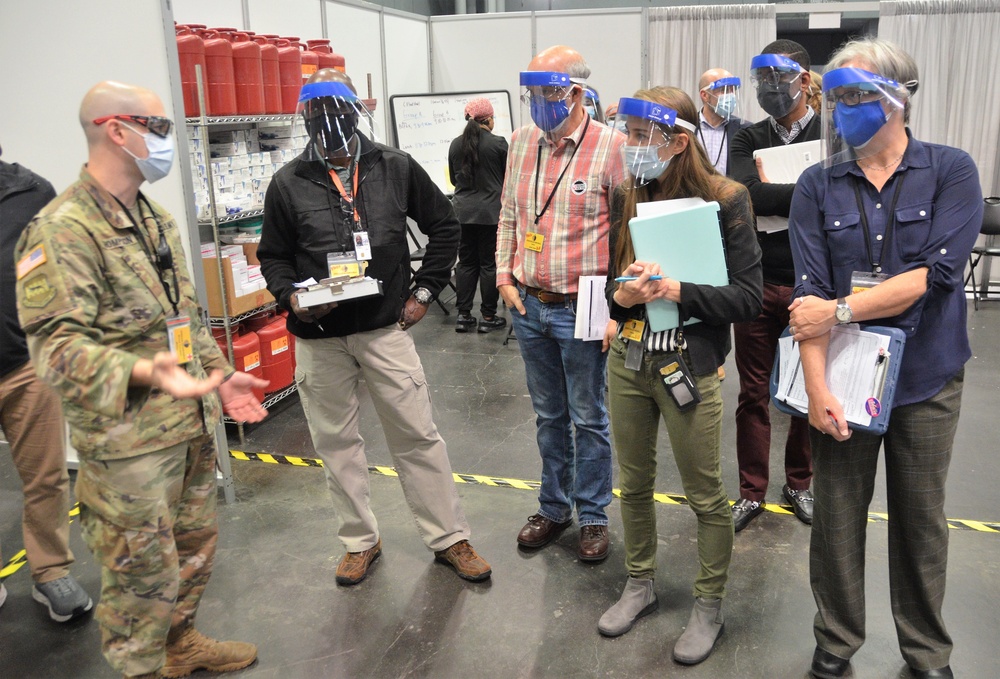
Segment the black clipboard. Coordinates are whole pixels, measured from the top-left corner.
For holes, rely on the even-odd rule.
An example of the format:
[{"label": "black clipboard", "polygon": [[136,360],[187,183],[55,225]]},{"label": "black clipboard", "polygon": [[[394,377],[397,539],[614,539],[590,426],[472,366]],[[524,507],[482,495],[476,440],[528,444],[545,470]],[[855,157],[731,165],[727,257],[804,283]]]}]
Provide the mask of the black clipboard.
[{"label": "black clipboard", "polygon": [[[867,427],[848,422],[850,430],[882,435],[887,430],[894,400],[906,337],[904,331],[898,328],[872,325],[861,325],[861,330],[890,337],[888,355],[885,359],[886,363],[880,378],[880,394],[873,394],[874,404],[870,398],[867,409],[872,416],[871,424]],[[808,418],[808,414],[776,397],[780,374],[780,353],[776,356],[770,379],[769,390],[772,402],[779,411],[798,417]],[[791,334],[787,327],[780,336],[787,337]],[[877,413],[872,409],[877,409]]]}]

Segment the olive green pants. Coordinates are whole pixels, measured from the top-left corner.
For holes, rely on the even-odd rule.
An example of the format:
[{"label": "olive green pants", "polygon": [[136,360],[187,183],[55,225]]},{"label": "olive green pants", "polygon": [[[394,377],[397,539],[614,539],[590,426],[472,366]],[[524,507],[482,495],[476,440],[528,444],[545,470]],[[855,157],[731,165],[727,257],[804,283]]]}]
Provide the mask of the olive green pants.
[{"label": "olive green pants", "polygon": [[679,411],[655,371],[654,363],[662,354],[644,354],[641,370],[634,371],[624,367],[625,344],[617,337],[612,343],[608,360],[609,406],[611,425],[618,462],[627,570],[634,579],[654,577],[657,545],[656,509],[653,497],[656,472],[656,447],[659,419],[663,418],[688,502],[697,517],[698,528],[697,537],[700,566],[694,588],[695,597],[723,598],[733,546],[734,531],[731,510],[723,484],[720,460],[722,405],[720,384],[716,372],[697,377],[696,382],[702,396],[702,402],[686,412]]}]

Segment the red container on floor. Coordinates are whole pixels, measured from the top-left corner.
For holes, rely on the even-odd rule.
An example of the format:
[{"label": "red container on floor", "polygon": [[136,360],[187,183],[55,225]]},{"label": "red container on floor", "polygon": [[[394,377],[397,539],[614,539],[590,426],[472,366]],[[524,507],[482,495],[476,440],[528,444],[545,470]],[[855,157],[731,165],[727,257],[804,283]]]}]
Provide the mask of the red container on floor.
[{"label": "red container on floor", "polygon": [[308,49],[318,54],[319,60],[318,68],[322,69],[327,68],[332,68],[342,72],[346,72],[346,62],[343,56],[333,51],[330,45],[330,40],[324,39],[307,40]]},{"label": "red container on floor", "polygon": [[301,67],[301,52],[299,48],[291,44],[289,40],[281,38],[267,38],[278,48],[279,66],[279,80],[281,100],[281,112],[287,114],[294,114],[296,111],[298,99],[302,84]]},{"label": "red container on floor", "polygon": [[287,387],[294,381],[294,371],[291,360],[289,335],[284,317],[278,317],[258,332],[261,352],[261,361],[264,378],[270,381],[267,391],[277,391]]},{"label": "red container on floor", "polygon": [[[261,355],[259,338],[255,332],[247,332],[232,336],[234,358],[232,362],[236,370],[248,373],[259,378],[264,378],[261,361]],[[221,338],[215,338],[224,354],[228,355],[224,333]],[[254,394],[261,402],[264,398],[264,390],[253,389]]]},{"label": "red container on floor", "polygon": [[203,78],[207,77],[205,48],[203,39],[189,26],[177,26],[175,30],[181,75],[185,117],[196,117],[200,115],[197,86],[196,66],[200,64]]},{"label": "red container on floor", "polygon": [[261,46],[252,40],[249,35],[243,32],[233,32],[231,36],[233,51],[233,62],[236,87],[237,109],[241,115],[258,115],[266,113],[265,106],[261,51]]},{"label": "red container on floor", "polygon": [[267,37],[258,35],[252,37],[261,48],[261,62],[263,78],[265,114],[280,114],[282,110],[280,83],[280,70],[278,49],[276,45],[270,43]]},{"label": "red container on floor", "polygon": [[237,114],[237,105],[235,79],[233,64],[233,47],[229,40],[222,36],[218,31],[206,29],[199,32],[204,42],[206,63],[206,88],[208,100],[206,105],[209,116],[228,116]]}]

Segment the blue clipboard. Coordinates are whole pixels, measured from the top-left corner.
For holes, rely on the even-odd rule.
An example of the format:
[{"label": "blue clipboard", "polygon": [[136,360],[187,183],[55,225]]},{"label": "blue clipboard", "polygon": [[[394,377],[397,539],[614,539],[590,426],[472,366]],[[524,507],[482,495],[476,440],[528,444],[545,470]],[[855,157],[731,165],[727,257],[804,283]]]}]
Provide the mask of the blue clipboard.
[{"label": "blue clipboard", "polygon": [[[852,430],[881,435],[887,430],[894,400],[906,337],[905,332],[898,328],[883,326],[861,325],[861,330],[888,336],[890,340],[887,361],[881,388],[881,394],[878,400],[878,415],[873,414],[870,425],[866,427],[851,423],[847,423]],[[797,417],[808,418],[808,413],[804,413],[776,397],[780,374],[780,357],[776,356],[769,384],[769,391],[772,403],[780,411]],[[791,335],[787,326],[780,336],[785,337]]]},{"label": "blue clipboard", "polygon": [[[657,263],[665,275],[675,280],[698,284],[720,286],[730,284],[719,218],[720,205],[714,201],[673,212],[629,219],[629,227],[637,259]],[[681,326],[678,304],[665,300],[655,300],[646,304],[646,311],[651,332],[659,332],[673,329]],[[698,318],[689,318],[684,325],[700,322]]]}]

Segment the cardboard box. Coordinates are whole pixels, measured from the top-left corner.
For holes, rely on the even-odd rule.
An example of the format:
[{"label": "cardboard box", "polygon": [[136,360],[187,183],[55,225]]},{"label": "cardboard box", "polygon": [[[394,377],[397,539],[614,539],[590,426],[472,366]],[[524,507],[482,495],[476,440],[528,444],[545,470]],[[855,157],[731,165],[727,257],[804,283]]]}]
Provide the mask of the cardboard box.
[{"label": "cardboard box", "polygon": [[[229,258],[222,258],[222,264],[226,298],[229,316],[235,316],[249,311],[274,301],[274,297],[265,289],[251,292],[238,297],[234,292],[232,263]],[[210,316],[219,317],[223,316],[222,301],[222,292],[219,285],[218,261],[213,257],[204,257],[202,261],[208,299],[208,309]]]}]

